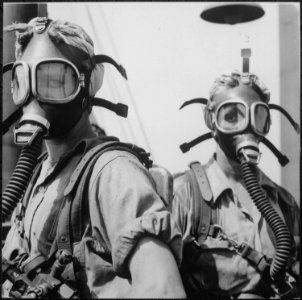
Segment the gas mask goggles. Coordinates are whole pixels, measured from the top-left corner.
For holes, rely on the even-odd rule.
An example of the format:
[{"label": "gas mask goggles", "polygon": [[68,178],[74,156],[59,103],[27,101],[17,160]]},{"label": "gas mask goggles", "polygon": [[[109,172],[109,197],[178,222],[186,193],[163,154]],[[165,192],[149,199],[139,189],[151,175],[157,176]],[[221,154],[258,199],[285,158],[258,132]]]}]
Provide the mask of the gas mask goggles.
[{"label": "gas mask goggles", "polygon": [[[69,103],[75,99],[81,90],[85,88],[85,75],[80,73],[76,66],[68,60],[60,58],[51,58],[38,61],[30,67],[25,61],[16,61],[12,67],[12,72],[11,91],[14,104],[18,107],[22,107],[33,97],[40,102],[57,105]],[[14,131],[14,139],[16,144],[31,144],[37,135],[41,133],[47,136],[50,129],[50,125],[46,118],[41,117],[37,114],[24,114],[18,125]]]},{"label": "gas mask goggles", "polygon": [[85,75],[80,73],[75,65],[64,59],[55,58],[57,59],[45,59],[37,62],[30,68],[26,62],[20,61],[15,62],[12,68],[12,76],[11,89],[13,100],[16,106],[21,106],[26,103],[32,94],[38,101],[53,104],[64,104],[69,102],[76,98],[80,91],[81,87],[85,88]]},{"label": "gas mask goggles", "polygon": [[241,133],[245,131],[249,128],[256,134],[260,136],[265,136],[269,132],[270,126],[270,116],[269,109],[268,105],[263,102],[253,102],[250,107],[244,100],[238,99],[231,99],[233,100],[228,100],[222,103],[218,106],[214,115],[214,122],[217,130],[225,134],[235,135]]},{"label": "gas mask goggles", "polygon": [[[11,69],[12,73],[11,89],[13,101],[17,108],[2,124],[2,134],[4,135],[9,129],[11,125],[20,119],[19,124],[14,132],[15,143],[20,145],[31,144],[37,135],[41,133],[47,135],[50,125],[46,119],[35,115],[23,115],[22,108],[30,99],[32,95],[37,101],[55,105],[62,105],[72,102],[82,92],[85,97],[91,106],[99,106],[110,110],[122,117],[127,117],[128,110],[128,106],[122,103],[114,103],[102,98],[90,97],[88,94],[88,89],[90,82],[90,72],[86,73],[81,73],[75,65],[68,60],[60,58],[50,58],[38,61],[30,67],[25,61],[18,61],[6,64],[3,68],[3,74]],[[127,78],[126,72],[122,65],[117,64],[112,58],[106,55],[95,55],[93,58],[96,64],[107,63],[112,64],[126,80]]]}]

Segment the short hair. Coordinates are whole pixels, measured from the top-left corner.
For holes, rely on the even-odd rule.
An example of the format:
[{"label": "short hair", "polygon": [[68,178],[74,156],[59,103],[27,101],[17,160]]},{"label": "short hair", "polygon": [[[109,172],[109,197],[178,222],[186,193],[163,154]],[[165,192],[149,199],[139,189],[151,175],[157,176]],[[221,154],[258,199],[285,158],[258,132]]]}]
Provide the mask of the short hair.
[{"label": "short hair", "polygon": [[[94,96],[101,86],[103,81],[104,69],[101,64],[95,65],[94,56],[94,45],[92,40],[82,27],[76,24],[70,22],[58,20],[49,20],[51,21],[46,31],[52,42],[57,46],[67,45],[83,52],[88,55],[88,60],[80,62],[85,70],[92,70],[90,81],[89,94],[90,96]],[[33,19],[28,23],[15,23],[4,28],[4,30],[10,32],[14,30],[16,34],[15,51],[15,56],[17,60],[19,60],[31,39],[34,35],[35,26],[39,18],[38,17]]]},{"label": "short hair", "polygon": [[240,83],[251,86],[265,103],[268,103],[270,99],[270,93],[268,89],[264,83],[258,78],[258,76],[252,73],[240,73],[236,70],[228,74],[222,74],[217,78],[215,80],[213,85],[210,90],[210,95],[209,99],[211,102],[215,94],[223,90],[233,88],[239,85]]}]

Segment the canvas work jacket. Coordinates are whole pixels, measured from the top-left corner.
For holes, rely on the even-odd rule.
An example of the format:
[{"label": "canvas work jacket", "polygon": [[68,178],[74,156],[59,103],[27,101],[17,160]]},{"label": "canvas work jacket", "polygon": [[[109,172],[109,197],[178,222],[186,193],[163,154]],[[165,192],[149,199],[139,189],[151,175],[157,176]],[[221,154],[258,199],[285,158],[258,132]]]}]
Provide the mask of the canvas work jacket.
[{"label": "canvas work jacket", "polygon": [[[161,199],[156,192],[154,182],[149,172],[133,154],[119,150],[111,150],[101,155],[96,162],[89,178],[88,191],[83,197],[81,218],[82,232],[81,239],[73,241],[72,250],[80,269],[75,280],[75,286],[80,287],[83,297],[104,298],[112,297],[114,298],[125,297],[130,286],[129,280],[130,276],[127,261],[139,240],[147,236],[159,239],[169,246],[177,262],[180,263],[181,255],[181,235],[175,223],[171,220],[170,215]],[[18,223],[13,215],[11,229],[8,234],[2,253],[3,257],[10,260],[23,252],[27,252],[33,255],[40,253],[47,257],[56,237],[57,226],[64,203],[64,191],[73,172],[86,152],[104,141],[97,139],[81,140],[76,147],[57,162],[51,165],[46,157],[44,159],[37,178],[33,185],[25,213],[24,224],[24,236],[23,240],[18,232]]]}]

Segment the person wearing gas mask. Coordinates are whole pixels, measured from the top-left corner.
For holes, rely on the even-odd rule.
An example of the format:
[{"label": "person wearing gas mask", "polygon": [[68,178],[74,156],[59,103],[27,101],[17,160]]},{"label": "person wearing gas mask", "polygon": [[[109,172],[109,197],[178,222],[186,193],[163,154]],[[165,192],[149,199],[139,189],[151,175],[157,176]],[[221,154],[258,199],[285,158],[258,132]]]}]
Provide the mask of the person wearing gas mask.
[{"label": "person wearing gas mask", "polygon": [[[209,99],[198,98],[185,102],[181,108],[189,104],[197,103],[206,105],[204,113],[205,121],[211,132],[179,147],[185,152],[198,143],[212,137],[216,140],[216,152],[206,165],[202,166],[199,162],[191,162],[189,170],[176,176],[174,183],[174,198],[171,204],[172,213],[182,232],[184,244],[183,257],[181,268],[182,277],[187,294],[190,298],[217,299],[227,299],[246,298],[251,299],[284,298],[293,298],[297,296],[297,289],[294,283],[298,278],[299,264],[298,251],[299,237],[299,209],[293,197],[284,189],[272,181],[256,166],[260,159],[259,145],[261,141],[277,154],[282,164],[286,164],[286,159],[265,137],[270,128],[270,109],[277,108],[275,104],[269,104],[270,93],[263,83],[257,76],[248,72],[241,73],[237,72],[224,74],[217,78],[211,90]],[[279,111],[285,111],[278,106]]]},{"label": "person wearing gas mask", "polygon": [[[134,145],[122,143],[112,137],[97,137],[88,121],[92,105],[104,106],[125,117],[125,106],[112,104],[106,100],[93,97],[100,88],[103,80],[104,70],[103,63],[112,63],[125,78],[125,70],[108,56],[94,54],[92,40],[80,26],[69,22],[55,21],[45,18],[35,18],[27,24],[14,24],[5,29],[16,32],[16,61],[4,67],[4,71],[12,70],[12,98],[22,116],[14,130],[15,142],[25,147],[23,161],[2,197],[2,216],[9,216],[13,210],[12,225],[2,251],[2,274],[5,281],[2,289],[3,295],[17,298],[22,297],[41,298],[45,297],[114,298],[124,297],[173,298],[184,298],[185,294],[177,266],[181,253],[181,236],[162,200],[157,193],[151,176],[147,169],[152,163],[144,150]],[[47,151],[39,159],[33,171],[26,169],[37,156],[35,148],[43,137]],[[23,183],[24,189],[18,190]]]}]

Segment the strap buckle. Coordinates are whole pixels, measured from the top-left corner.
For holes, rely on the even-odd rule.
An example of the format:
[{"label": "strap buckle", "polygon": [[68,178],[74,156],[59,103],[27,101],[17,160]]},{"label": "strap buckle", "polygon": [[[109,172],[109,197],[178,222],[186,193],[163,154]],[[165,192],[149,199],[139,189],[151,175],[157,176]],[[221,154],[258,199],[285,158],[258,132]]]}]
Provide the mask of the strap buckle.
[{"label": "strap buckle", "polygon": [[240,254],[240,252],[238,252],[239,247],[240,249],[240,244],[235,240],[230,238],[223,230],[221,226],[217,225],[216,226],[220,227],[220,231],[217,237],[218,238],[222,240],[224,240],[228,241],[238,254]]},{"label": "strap buckle", "polygon": [[217,224],[213,224],[215,225],[210,225],[209,232],[208,231],[208,236],[210,236],[215,239],[220,237],[220,236],[223,232],[223,230],[221,226]]},{"label": "strap buckle", "polygon": [[250,245],[246,242],[244,241],[242,242],[240,243],[242,244],[236,244],[238,245],[236,249],[236,253],[243,257],[247,256],[251,249],[252,249]]}]

